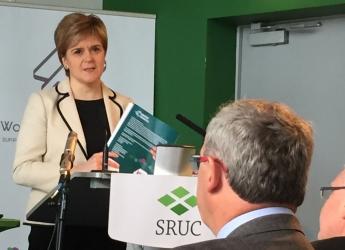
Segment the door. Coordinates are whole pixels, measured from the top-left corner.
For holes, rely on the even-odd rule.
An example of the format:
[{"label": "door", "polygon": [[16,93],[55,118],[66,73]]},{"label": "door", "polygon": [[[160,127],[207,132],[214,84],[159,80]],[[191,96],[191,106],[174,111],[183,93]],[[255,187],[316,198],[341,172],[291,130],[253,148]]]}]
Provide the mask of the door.
[{"label": "door", "polygon": [[[298,210],[298,216],[309,239],[316,239],[319,225],[319,212],[323,202],[320,198],[319,190],[321,186],[328,186],[336,174],[342,170],[345,162],[345,22],[345,16],[338,16],[334,17],[321,17],[316,20],[300,20],[295,22],[275,24],[277,28],[286,30],[288,34],[288,43],[279,45],[272,45],[272,39],[281,42],[280,33],[266,39],[268,44],[262,46],[265,38],[254,35],[250,26],[244,26],[238,27],[238,46],[237,50],[238,58],[236,93],[237,98],[262,98],[284,102],[290,106],[300,115],[311,121],[314,129],[315,147],[308,182],[305,200],[303,204]],[[307,27],[311,22],[313,27]],[[321,22],[322,25],[313,25]]]}]

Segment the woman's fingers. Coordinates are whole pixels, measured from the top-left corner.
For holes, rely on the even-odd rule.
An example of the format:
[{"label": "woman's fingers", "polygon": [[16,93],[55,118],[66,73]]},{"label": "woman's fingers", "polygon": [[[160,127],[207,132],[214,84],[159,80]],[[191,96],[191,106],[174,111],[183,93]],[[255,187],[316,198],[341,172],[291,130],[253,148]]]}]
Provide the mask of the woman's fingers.
[{"label": "woman's fingers", "polygon": [[[89,172],[93,170],[102,170],[103,158],[103,152],[99,152],[92,155],[87,162],[84,163],[77,166],[76,165],[72,172]],[[108,157],[108,169],[112,171],[119,171],[119,163],[115,162],[117,161],[112,158],[116,158],[118,157],[118,153],[114,152],[109,152]]]},{"label": "woman's fingers", "polygon": [[108,168],[110,171],[114,171],[119,172],[119,167],[120,167],[119,163],[117,163],[114,159],[110,158],[108,160]]},{"label": "woman's fingers", "polygon": [[150,152],[154,160],[156,160],[156,157],[157,149],[158,148],[154,147],[150,149]]},{"label": "woman's fingers", "polygon": [[114,152],[115,151],[111,151],[108,153],[108,157],[117,158],[119,156],[118,153]]}]

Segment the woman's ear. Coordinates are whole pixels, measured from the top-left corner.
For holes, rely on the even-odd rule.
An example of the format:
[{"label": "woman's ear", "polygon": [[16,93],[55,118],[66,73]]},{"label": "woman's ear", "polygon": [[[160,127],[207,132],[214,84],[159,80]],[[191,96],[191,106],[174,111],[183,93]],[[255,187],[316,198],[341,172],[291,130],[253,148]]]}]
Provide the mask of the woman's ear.
[{"label": "woman's ear", "polygon": [[64,69],[68,70],[68,67],[65,57],[62,57],[61,59],[63,67],[64,67]]}]

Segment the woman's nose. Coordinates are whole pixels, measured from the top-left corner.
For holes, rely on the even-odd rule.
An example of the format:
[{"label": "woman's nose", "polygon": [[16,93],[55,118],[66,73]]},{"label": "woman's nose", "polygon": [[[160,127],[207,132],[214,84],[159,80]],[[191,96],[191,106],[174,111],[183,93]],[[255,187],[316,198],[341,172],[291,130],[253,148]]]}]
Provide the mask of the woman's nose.
[{"label": "woman's nose", "polygon": [[93,56],[90,50],[86,50],[84,54],[84,60],[88,61],[93,59]]}]

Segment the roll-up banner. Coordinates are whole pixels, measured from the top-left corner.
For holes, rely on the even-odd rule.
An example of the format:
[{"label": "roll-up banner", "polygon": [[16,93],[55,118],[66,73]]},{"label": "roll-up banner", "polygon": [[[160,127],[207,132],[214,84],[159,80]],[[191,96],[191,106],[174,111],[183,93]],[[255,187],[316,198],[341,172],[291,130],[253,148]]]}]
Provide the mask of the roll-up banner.
[{"label": "roll-up banner", "polygon": [[[65,78],[55,50],[53,35],[55,28],[65,14],[76,11],[90,13],[90,10],[63,9],[47,7],[38,7],[0,3],[0,53],[1,57],[0,64],[0,195],[0,214],[7,218],[24,220],[29,188],[16,185],[12,179],[12,166],[14,157],[17,134],[20,129],[20,123],[29,95],[35,91],[52,86]],[[114,90],[131,97],[137,103],[149,111],[153,112],[154,79],[155,15],[100,11],[91,12],[97,15],[103,20],[107,27],[109,39],[107,57],[107,68],[101,79]],[[27,249],[27,238],[30,227],[22,225],[18,228],[8,230],[0,233],[0,249]]]}]

